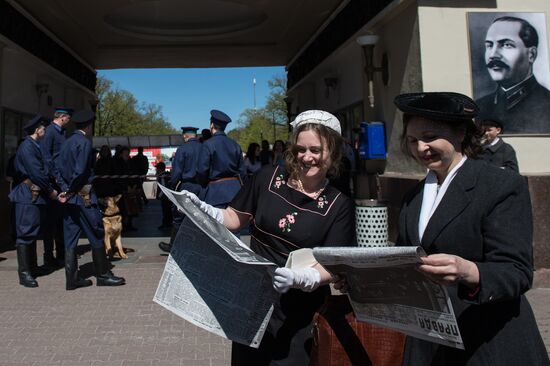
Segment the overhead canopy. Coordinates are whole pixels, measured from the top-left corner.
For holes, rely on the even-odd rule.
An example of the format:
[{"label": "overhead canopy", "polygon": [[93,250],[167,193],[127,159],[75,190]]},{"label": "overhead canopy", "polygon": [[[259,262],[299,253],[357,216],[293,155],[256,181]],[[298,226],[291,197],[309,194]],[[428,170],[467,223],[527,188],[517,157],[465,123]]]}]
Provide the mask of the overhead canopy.
[{"label": "overhead canopy", "polygon": [[269,1],[247,0],[232,1],[226,0],[149,0],[145,1],[125,0],[102,0],[88,1],[58,0],[54,1],[12,0],[8,2],[21,11],[26,13],[63,43],[93,69],[130,68],[148,68],[260,66],[287,65],[308,42],[349,0],[283,0]]}]

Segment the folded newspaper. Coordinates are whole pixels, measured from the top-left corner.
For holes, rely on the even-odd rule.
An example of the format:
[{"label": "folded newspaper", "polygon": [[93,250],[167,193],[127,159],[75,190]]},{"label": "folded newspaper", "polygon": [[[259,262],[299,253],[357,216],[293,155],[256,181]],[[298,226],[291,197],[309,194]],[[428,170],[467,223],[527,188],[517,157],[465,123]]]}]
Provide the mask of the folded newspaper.
[{"label": "folded newspaper", "polygon": [[222,225],[203,212],[186,196],[159,185],[163,192],[186,216],[178,232],[153,300],[182,318],[208,331],[236,342],[257,348],[264,334],[273,310],[273,303],[277,296],[272,287],[271,273],[276,265],[252,251]]},{"label": "folded newspaper", "polygon": [[325,247],[312,249],[316,260],[332,273],[345,275],[349,286],[348,297],[358,320],[397,330],[411,336],[460,349],[464,347],[450,299],[445,286],[435,283],[415,269],[421,257],[426,255],[422,247],[386,247],[376,248]]}]

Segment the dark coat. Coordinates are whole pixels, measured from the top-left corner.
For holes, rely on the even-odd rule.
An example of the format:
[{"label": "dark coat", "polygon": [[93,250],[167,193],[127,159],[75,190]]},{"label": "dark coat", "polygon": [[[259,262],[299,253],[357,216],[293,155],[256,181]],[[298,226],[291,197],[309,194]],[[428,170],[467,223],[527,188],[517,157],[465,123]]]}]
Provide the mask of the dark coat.
[{"label": "dark coat", "polygon": [[196,179],[197,170],[197,164],[201,151],[202,145],[197,138],[192,138],[177,148],[172,164],[170,183],[170,188],[180,191],[184,189],[189,191],[199,196],[202,188]]},{"label": "dark coat", "polygon": [[[86,137],[80,130],[76,130],[66,141],[62,146],[59,154],[54,160],[55,165],[60,175],[60,181],[58,181],[63,191],[74,194],[66,203],[82,206],[86,205],[83,200],[77,193],[87,184],[91,184],[94,178],[92,170],[95,161],[94,152],[91,140]],[[92,202],[97,203],[95,194],[91,194]]]},{"label": "dark coat", "polygon": [[500,87],[493,93],[476,100],[482,114],[498,119],[503,122],[503,129],[504,133],[525,133],[529,134],[538,133],[550,133],[550,91],[539,84],[534,76],[520,85],[513,88],[505,93]]},{"label": "dark coat", "polygon": [[55,167],[54,160],[58,155],[61,149],[62,144],[66,141],[66,130],[52,122],[51,124],[47,126],[45,130],[45,134],[44,138],[40,142],[40,146],[47,166],[52,177],[57,177],[59,173],[55,173]]},{"label": "dark coat", "polygon": [[486,146],[483,151],[482,158],[489,163],[494,165],[500,168],[510,169],[516,172],[519,172],[518,164],[515,151],[512,146],[506,143],[501,139],[494,145],[492,146]]},{"label": "dark coat", "polygon": [[421,245],[428,254],[443,253],[456,255],[476,263],[480,273],[480,291],[472,298],[468,289],[460,285],[447,287],[449,292],[465,347],[464,351],[409,337],[406,346],[404,365],[548,365],[549,360],[530,306],[524,294],[531,286],[533,274],[532,245],[532,218],[530,198],[526,183],[521,176],[508,170],[499,169],[479,160],[468,159],[458,172],[426,227],[422,242],[419,241],[418,226],[424,187],[424,180],[405,198],[400,215],[398,245]]},{"label": "dark coat", "polygon": [[[47,203],[49,195],[53,190],[48,174],[48,169],[47,164],[42,154],[39,143],[28,136],[21,144],[17,150],[14,162],[16,180],[15,185],[9,196],[11,202],[15,203],[34,204],[43,205]],[[22,183],[27,178],[41,189],[39,196],[33,202],[31,190],[26,184]]]},{"label": "dark coat", "polygon": [[235,141],[226,136],[225,132],[216,132],[212,137],[203,143],[197,165],[197,180],[207,187],[203,191],[203,197],[204,201],[214,206],[226,206],[235,196],[240,189],[242,179],[245,175],[245,170],[244,161],[241,148]]}]

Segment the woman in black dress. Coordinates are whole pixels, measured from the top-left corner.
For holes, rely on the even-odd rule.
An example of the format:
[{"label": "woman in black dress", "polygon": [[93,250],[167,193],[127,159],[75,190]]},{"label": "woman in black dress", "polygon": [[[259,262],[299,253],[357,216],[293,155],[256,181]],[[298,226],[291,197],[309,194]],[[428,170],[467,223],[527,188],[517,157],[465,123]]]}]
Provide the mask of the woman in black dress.
[{"label": "woman in black dress", "polygon": [[423,258],[418,270],[437,282],[446,285],[454,308],[465,349],[461,350],[408,336],[405,350],[404,365],[549,365],[549,360],[530,306],[524,294],[530,288],[533,276],[532,239],[532,214],[528,189],[524,178],[515,172],[497,168],[475,158],[480,149],[479,139],[481,135],[473,120],[478,108],[470,98],[456,93],[417,93],[400,95],[394,100],[397,107],[404,112],[402,141],[405,151],[428,171],[427,177],[405,197],[400,214],[398,245],[422,246],[429,256]]},{"label": "woman in black dress", "polygon": [[307,111],[300,114],[292,124],[294,128],[291,147],[286,158],[286,168],[278,166],[265,168],[248,180],[227,209],[217,209],[200,201],[191,193],[189,197],[206,212],[221,222],[229,229],[234,231],[251,222],[251,249],[282,267],[275,270],[273,286],[281,294],[261,344],[257,350],[234,342],[232,350],[232,365],[308,365],[312,339],[312,317],[322,304],[329,291],[327,284],[334,279],[319,263],[310,268],[294,269],[283,268],[290,252],[302,248],[311,248],[321,246],[349,246],[355,244],[355,222],[353,201],[328,184],[328,177],[337,175],[341,160],[342,144],[340,125],[335,116],[323,111]]}]

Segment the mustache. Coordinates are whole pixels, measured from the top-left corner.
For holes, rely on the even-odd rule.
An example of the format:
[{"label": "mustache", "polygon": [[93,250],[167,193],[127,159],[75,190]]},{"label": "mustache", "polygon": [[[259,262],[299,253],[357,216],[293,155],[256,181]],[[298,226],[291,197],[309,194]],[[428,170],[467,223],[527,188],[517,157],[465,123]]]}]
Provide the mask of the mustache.
[{"label": "mustache", "polygon": [[503,62],[499,60],[492,60],[486,64],[486,67],[488,68],[499,67],[497,68],[509,69],[510,67],[506,64]]}]

